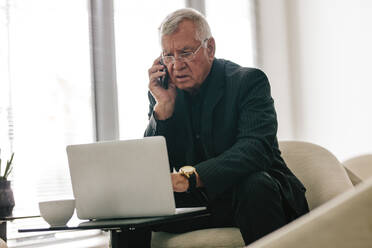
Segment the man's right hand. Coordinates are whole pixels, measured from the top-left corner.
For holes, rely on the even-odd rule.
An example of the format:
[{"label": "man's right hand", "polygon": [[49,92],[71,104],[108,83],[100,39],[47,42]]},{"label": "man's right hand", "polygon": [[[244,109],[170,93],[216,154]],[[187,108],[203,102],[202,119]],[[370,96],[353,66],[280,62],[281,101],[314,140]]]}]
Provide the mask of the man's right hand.
[{"label": "man's right hand", "polygon": [[168,85],[168,89],[163,89],[158,82],[158,78],[165,76],[165,71],[161,71],[164,69],[164,65],[160,64],[160,56],[154,62],[152,66],[148,71],[149,79],[149,89],[156,101],[154,108],[155,115],[156,119],[161,120],[165,120],[169,118],[173,115],[174,108],[176,96],[176,87],[173,83],[169,77]]}]

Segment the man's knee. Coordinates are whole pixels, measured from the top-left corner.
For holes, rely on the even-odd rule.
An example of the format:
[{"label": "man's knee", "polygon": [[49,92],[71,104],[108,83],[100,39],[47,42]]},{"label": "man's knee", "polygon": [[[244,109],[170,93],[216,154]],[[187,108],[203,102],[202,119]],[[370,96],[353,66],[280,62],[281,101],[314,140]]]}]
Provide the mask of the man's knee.
[{"label": "man's knee", "polygon": [[287,223],[286,217],[284,212],[282,198],[279,186],[275,180],[270,175],[265,172],[259,172],[254,174],[253,174],[241,181],[236,187],[234,194],[233,206],[235,223],[239,227],[246,245],[271,232]]},{"label": "man's knee", "polygon": [[247,198],[253,201],[257,201],[259,199],[267,198],[267,197],[271,198],[274,196],[280,196],[280,191],[279,187],[275,181],[268,173],[264,172],[259,172],[252,174],[246,178],[245,178],[236,186],[235,193],[235,197],[238,199],[243,199]]}]

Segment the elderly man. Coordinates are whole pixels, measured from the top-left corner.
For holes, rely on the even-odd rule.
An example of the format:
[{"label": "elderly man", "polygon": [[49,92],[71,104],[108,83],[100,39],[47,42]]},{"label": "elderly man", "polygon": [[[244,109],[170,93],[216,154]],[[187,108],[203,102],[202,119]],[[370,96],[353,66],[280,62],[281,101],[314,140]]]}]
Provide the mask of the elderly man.
[{"label": "elderly man", "polygon": [[[304,186],[287,167],[280,155],[277,139],[277,120],[268,80],[264,73],[257,69],[242,67],[230,61],[215,58],[215,42],[206,19],[197,11],[190,9],[180,9],[167,16],[160,27],[160,34],[162,53],[149,70],[149,98],[150,102],[149,123],[144,136],[163,135],[166,139],[171,171],[176,171],[171,174],[177,207],[206,205],[211,212],[211,216],[194,222],[190,221],[162,227],[161,230],[172,232],[181,232],[210,227],[238,226],[246,245],[254,241],[293,220],[308,211]],[[163,87],[159,82],[159,78],[164,78],[167,72],[169,76],[168,87]]]}]

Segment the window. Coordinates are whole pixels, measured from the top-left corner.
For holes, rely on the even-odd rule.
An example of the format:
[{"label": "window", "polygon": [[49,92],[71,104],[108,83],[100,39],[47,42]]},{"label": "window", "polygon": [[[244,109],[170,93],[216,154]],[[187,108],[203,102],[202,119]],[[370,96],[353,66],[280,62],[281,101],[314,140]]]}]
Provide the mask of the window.
[{"label": "window", "polygon": [[[86,1],[33,0],[35,1],[22,0],[14,1],[0,0],[0,39],[1,43],[0,70],[0,145],[3,157],[11,151],[15,152],[12,182],[16,205],[14,211],[14,215],[27,215],[38,214],[38,202],[43,200],[72,197],[72,193],[65,149],[66,144],[92,142],[94,138],[92,107],[89,38],[89,22]],[[8,239],[21,235],[15,230],[8,230]]]},{"label": "window", "polygon": [[148,70],[151,66],[154,60],[160,55],[161,51],[157,29],[164,17],[171,12],[185,6],[184,0],[169,0],[153,1],[140,0],[136,1],[115,1],[115,29],[117,68],[118,99],[119,105],[120,139],[138,138],[142,137],[147,125],[148,101],[147,95],[148,87]]},{"label": "window", "polygon": [[220,1],[206,0],[206,17],[211,27],[211,31],[216,41],[216,58],[223,58],[229,60],[246,67],[253,67],[255,63],[254,60],[254,52],[252,22],[253,21],[252,14],[252,1],[248,0]]}]

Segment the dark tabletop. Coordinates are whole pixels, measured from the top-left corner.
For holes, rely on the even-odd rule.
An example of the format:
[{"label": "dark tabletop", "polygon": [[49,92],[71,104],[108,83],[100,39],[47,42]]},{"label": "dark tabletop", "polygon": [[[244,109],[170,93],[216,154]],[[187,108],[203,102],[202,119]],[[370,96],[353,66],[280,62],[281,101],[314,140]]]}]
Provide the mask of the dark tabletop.
[{"label": "dark tabletop", "polygon": [[0,221],[11,221],[20,219],[35,218],[40,217],[40,215],[23,215],[21,216],[14,216],[0,217]]},{"label": "dark tabletop", "polygon": [[150,228],[155,227],[162,224],[173,222],[181,221],[187,219],[204,217],[210,215],[209,210],[201,210],[194,212],[182,213],[174,215],[167,216],[153,217],[135,218],[115,219],[98,220],[84,221],[79,221],[81,220],[70,222],[65,226],[49,226],[37,228],[27,229],[19,229],[18,232],[28,232],[51,231],[65,230],[88,229],[99,229],[110,230],[117,229],[121,229],[144,228],[142,227]]}]

